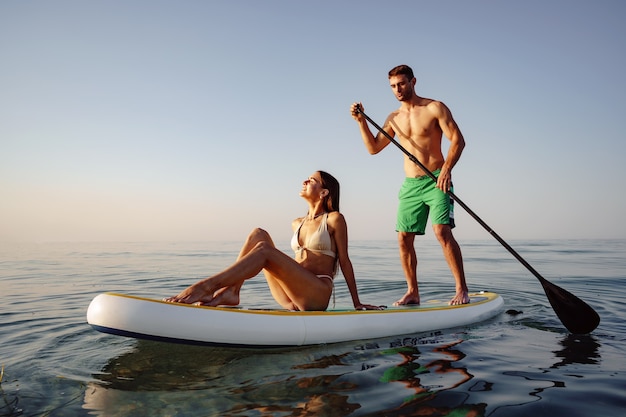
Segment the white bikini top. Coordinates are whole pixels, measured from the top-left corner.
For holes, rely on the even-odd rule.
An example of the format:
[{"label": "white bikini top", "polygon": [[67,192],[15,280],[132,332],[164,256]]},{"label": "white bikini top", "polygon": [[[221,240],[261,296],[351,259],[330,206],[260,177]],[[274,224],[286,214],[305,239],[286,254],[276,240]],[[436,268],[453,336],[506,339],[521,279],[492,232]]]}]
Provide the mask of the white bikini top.
[{"label": "white bikini top", "polygon": [[327,226],[327,221],[328,213],[324,213],[318,229],[309,235],[304,245],[300,245],[299,240],[299,233],[302,226],[306,220],[306,216],[302,221],[296,230],[291,240],[291,247],[298,256],[303,250],[309,250],[316,253],[320,253],[334,258],[336,255],[334,251],[332,251],[332,241]]}]

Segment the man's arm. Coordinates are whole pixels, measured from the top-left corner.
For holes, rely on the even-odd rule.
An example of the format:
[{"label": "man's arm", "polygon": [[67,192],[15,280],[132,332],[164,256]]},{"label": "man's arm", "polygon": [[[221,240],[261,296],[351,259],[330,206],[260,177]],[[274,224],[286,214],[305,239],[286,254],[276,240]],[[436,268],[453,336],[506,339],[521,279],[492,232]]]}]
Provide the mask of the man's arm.
[{"label": "man's arm", "polygon": [[458,161],[465,146],[465,140],[449,109],[442,102],[436,102],[435,109],[438,122],[443,134],[450,140],[450,144],[447,156],[441,170],[437,183],[437,187],[446,192],[450,189],[451,183],[451,171]]},{"label": "man's arm", "polygon": [[[373,135],[365,118],[362,113],[356,110],[358,105],[363,111],[363,107],[361,103],[353,103],[351,107],[351,116],[358,122],[362,138],[368,152],[372,155],[379,153],[383,149],[390,143],[389,139],[383,134],[379,132],[376,136]],[[391,116],[390,114],[383,127],[383,130],[388,133],[391,137],[395,137],[395,133],[388,122]]]}]

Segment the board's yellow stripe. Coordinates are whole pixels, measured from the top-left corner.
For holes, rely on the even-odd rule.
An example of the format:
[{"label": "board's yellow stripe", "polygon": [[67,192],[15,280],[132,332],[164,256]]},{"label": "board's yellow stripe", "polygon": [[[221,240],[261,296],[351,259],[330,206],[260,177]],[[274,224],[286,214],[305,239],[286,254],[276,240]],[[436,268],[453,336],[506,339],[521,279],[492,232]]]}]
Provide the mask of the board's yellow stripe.
[{"label": "board's yellow stripe", "polygon": [[356,314],[390,314],[414,312],[418,313],[430,311],[462,309],[486,303],[495,299],[499,295],[492,292],[470,293],[471,303],[462,305],[453,306],[445,305],[428,307],[427,303],[443,303],[443,301],[434,300],[419,306],[409,307],[394,307],[383,310],[337,310],[315,311],[294,311],[282,310],[260,309],[256,310],[250,309],[241,309],[234,307],[212,307],[193,305],[178,303],[171,303],[159,300],[125,294],[113,293],[106,293],[107,295],[132,299],[146,302],[167,304],[166,305],[186,308],[205,309],[216,311],[225,311],[233,313],[248,314],[279,315],[278,316],[286,315],[291,316],[338,316]]}]

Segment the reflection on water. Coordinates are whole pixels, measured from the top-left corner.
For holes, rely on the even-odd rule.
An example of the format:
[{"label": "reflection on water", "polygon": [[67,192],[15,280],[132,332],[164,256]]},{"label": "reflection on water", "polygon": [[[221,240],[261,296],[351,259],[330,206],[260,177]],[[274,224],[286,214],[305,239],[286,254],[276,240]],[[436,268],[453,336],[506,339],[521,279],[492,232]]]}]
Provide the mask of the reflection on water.
[{"label": "reflection on water", "polygon": [[577,335],[569,334],[562,340],[560,342],[564,349],[554,352],[557,358],[561,358],[562,360],[554,364],[551,368],[557,368],[572,364],[597,364],[600,357],[598,350],[600,346],[592,336],[588,335]]},{"label": "reflection on water", "polygon": [[[455,409],[459,416],[484,416],[485,404],[469,404],[460,401],[455,405],[446,400],[446,404],[437,404],[438,393],[459,387],[473,378],[466,368],[457,364],[466,356],[461,349],[463,340],[456,337],[431,334],[427,336],[385,340],[379,342],[353,345],[345,344],[286,350],[269,350],[223,349],[176,345],[140,340],[134,350],[109,361],[85,391],[84,408],[108,416],[132,415],[139,406],[145,412],[147,407],[159,415],[183,412],[191,407],[202,407],[217,415],[343,416],[348,415],[368,415],[374,409],[389,415],[446,415]],[[194,405],[177,402],[179,392],[196,390]],[[130,393],[134,393],[132,406],[119,407]]]},{"label": "reflection on water", "polygon": [[[548,363],[543,367],[530,366],[525,370],[503,370],[501,374],[507,378],[496,378],[498,383],[483,387],[494,392],[493,398],[504,398],[504,404],[490,403],[491,409],[489,415],[500,416],[524,416],[538,414],[547,415],[547,407],[553,407],[541,401],[549,395],[553,403],[555,398],[563,397],[564,402],[572,395],[571,379],[581,379],[585,375],[577,375],[571,371],[566,373],[556,372],[560,368],[575,364],[596,364],[600,362],[599,344],[590,335],[575,335],[569,334],[555,341],[563,349],[551,351],[555,356],[544,358]],[[526,357],[533,358],[533,345],[529,344],[525,347],[529,350]],[[589,415],[587,410],[582,409],[579,414],[569,411],[567,415]],[[525,395],[510,395],[514,391],[527,393]],[[542,357],[534,360],[541,361]],[[602,415],[600,412],[593,415]],[[580,395],[588,395],[584,393]]]},{"label": "reflection on water", "polygon": [[[549,370],[573,364],[595,364],[600,360],[599,345],[592,336],[568,335],[557,341],[562,349],[553,352],[553,364],[541,369],[519,370],[502,370],[497,380],[476,379],[465,364],[465,346],[467,334],[447,334],[438,332],[417,337],[394,338],[359,344],[343,344],[292,349],[261,350],[245,349],[224,349],[178,345],[139,340],[135,349],[109,361],[86,389],[83,408],[102,416],[131,416],[140,411],[145,415],[183,415],[198,409],[206,410],[207,415],[250,416],[365,416],[374,415],[397,416],[462,416],[511,415],[523,404],[527,413],[529,404],[541,400],[548,389],[565,387],[566,383],[560,374],[551,375]],[[527,394],[517,396],[517,402],[509,393],[521,390]],[[189,391],[194,391],[193,402],[189,400]],[[506,397],[506,404],[497,403]],[[488,397],[494,402],[489,408]]]},{"label": "reflection on water", "polygon": [[[396,353],[403,358],[403,362],[386,370],[380,381],[389,383],[396,382],[401,384],[408,390],[414,392],[409,396],[403,399],[403,403],[394,409],[386,411],[386,415],[449,415],[453,412],[459,416],[483,416],[487,404],[462,404],[457,407],[443,406],[436,407],[432,404],[436,398],[438,392],[455,388],[472,379],[472,375],[464,367],[456,367],[455,363],[464,358],[465,354],[454,348],[463,341],[459,340],[435,348],[434,351],[441,354],[442,358],[434,360],[423,365],[418,362],[419,352],[418,348],[405,346],[386,351],[390,353]],[[429,375],[436,375],[440,381],[446,380],[451,385],[437,385],[425,384],[422,380]]]}]

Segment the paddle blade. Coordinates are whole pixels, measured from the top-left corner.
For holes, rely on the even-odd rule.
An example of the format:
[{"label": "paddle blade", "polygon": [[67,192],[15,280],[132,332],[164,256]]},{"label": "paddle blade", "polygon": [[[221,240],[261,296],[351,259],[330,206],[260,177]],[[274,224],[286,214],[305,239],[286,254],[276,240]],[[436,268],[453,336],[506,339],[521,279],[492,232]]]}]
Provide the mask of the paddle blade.
[{"label": "paddle blade", "polygon": [[551,305],[558,317],[565,327],[573,334],[587,334],[594,330],[599,324],[600,318],[596,311],[583,301],[566,290],[542,278],[541,277],[540,281]]}]

